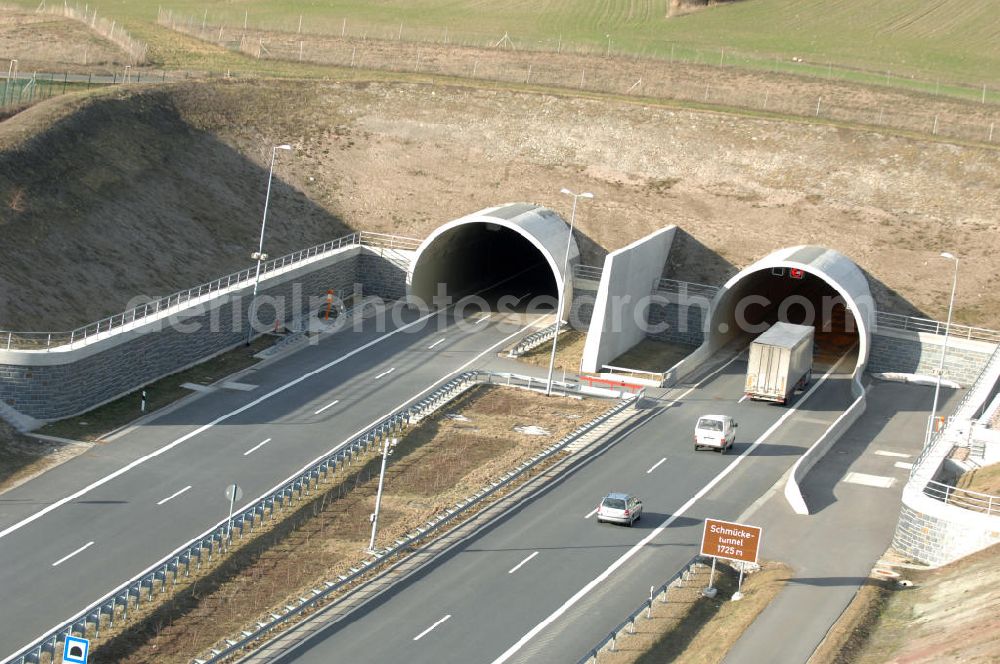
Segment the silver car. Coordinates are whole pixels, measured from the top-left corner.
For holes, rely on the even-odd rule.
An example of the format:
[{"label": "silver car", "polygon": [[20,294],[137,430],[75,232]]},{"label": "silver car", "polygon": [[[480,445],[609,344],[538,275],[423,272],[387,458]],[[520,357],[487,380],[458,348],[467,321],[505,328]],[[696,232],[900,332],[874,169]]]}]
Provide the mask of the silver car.
[{"label": "silver car", "polygon": [[636,496],[624,493],[610,493],[601,500],[596,513],[598,523],[608,522],[624,524],[630,526],[641,517],[642,503]]}]

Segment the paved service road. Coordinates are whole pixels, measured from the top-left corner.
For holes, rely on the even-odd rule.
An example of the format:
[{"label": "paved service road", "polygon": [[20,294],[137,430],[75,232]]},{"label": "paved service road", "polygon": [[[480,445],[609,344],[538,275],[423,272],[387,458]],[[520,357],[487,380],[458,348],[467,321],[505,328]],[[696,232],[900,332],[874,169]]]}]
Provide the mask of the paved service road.
[{"label": "paved service road", "polygon": [[[229,505],[223,494],[227,483],[238,482],[247,503],[402,404],[411,401],[456,371],[479,366],[525,325],[522,317],[516,325],[496,313],[482,324],[457,325],[450,317],[442,324],[405,326],[419,317],[410,311],[387,332],[376,330],[376,319],[366,320],[362,331],[342,331],[279,361],[268,362],[240,376],[239,382],[257,386],[249,391],[218,389],[126,433],[112,444],[99,446],[0,497],[0,596],[6,601],[0,628],[0,660],[41,635],[226,517]],[[20,600],[14,611],[11,597]]]},{"label": "paved service road", "polygon": [[[649,589],[668,578],[697,552],[704,517],[733,519],[764,493],[852,400],[846,375],[839,375],[819,385],[808,398],[799,397],[791,408],[741,400],[746,361],[717,359],[696,389],[678,388],[654,406],[656,413],[580,458],[568,472],[514,509],[506,519],[495,522],[402,583],[278,658],[277,662],[426,662],[430,663],[575,662],[648,596]],[[733,415],[739,423],[737,443],[730,455],[693,451],[693,426],[698,416],[708,412]],[[600,497],[610,490],[635,492],[644,500],[643,518],[632,528],[595,523],[592,513]],[[854,369],[851,356],[841,366]]]}]

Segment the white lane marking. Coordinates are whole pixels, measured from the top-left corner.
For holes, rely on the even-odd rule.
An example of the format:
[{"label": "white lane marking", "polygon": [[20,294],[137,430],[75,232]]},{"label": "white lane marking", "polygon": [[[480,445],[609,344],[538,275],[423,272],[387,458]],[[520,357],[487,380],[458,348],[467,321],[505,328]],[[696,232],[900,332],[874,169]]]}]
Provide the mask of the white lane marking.
[{"label": "white lane marking", "polygon": [[895,462],[893,467],[911,471],[914,465],[915,464],[906,462]]},{"label": "white lane marking", "polygon": [[254,452],[272,440],[272,438],[268,438],[246,451],[243,455],[247,456]]},{"label": "white lane marking", "polygon": [[51,564],[54,567],[59,565],[69,559],[85,550],[91,546],[96,542],[91,541],[76,550]]},{"label": "white lane marking", "polygon": [[[603,572],[578,591],[551,614],[539,623],[514,644],[492,662],[492,664],[502,664],[510,659],[533,638],[566,612],[637,553],[687,511],[726,477],[772,433],[789,417],[796,412],[827,379],[847,356],[846,352],[831,369],[812,385],[809,390],[750,446],[660,525],[615,561]],[[719,369],[704,378],[687,391],[685,395],[699,386],[707,379],[733,362],[736,357]]]},{"label": "white lane marking", "polygon": [[741,403],[748,399],[749,395],[745,394],[740,398],[737,403]]},{"label": "white lane marking", "polygon": [[475,325],[478,325],[485,322],[491,318],[493,314],[488,314],[476,321]]},{"label": "white lane marking", "polygon": [[157,502],[156,505],[159,506],[177,497],[192,488],[190,484],[169,496]]},{"label": "white lane marking", "polygon": [[667,459],[664,457],[646,471],[647,474],[651,474],[654,470],[666,461]]},{"label": "white lane marking", "polygon": [[395,367],[393,367],[375,376],[374,380],[378,380],[392,373],[395,369]]},{"label": "white lane marking", "polygon": [[442,343],[446,340],[445,338],[441,338],[428,347],[428,351],[433,349],[438,345]]},{"label": "white lane marking", "polygon": [[912,455],[882,450],[876,450],[874,453],[875,455],[882,456],[900,458],[908,458]]},{"label": "white lane marking", "polygon": [[420,639],[441,624],[447,621],[452,616],[449,614],[436,622],[419,634],[412,639],[416,641]]},{"label": "white lane marking", "polygon": [[512,574],[518,570],[521,567],[532,559],[540,553],[535,551],[515,566],[508,571],[508,574]]},{"label": "white lane marking", "polygon": [[0,531],[0,539],[14,532],[51,512],[124,474],[147,461],[165,453],[220,423],[230,419],[285,391],[311,377],[321,373],[334,366],[374,346],[388,338],[417,325],[438,314],[434,312],[425,315],[414,321],[361,346],[316,369],[308,372],[297,378],[246,404],[203,425],[156,450],[135,460],[85,487],[49,505],[28,517]]},{"label": "white lane marking", "polygon": [[881,488],[889,488],[895,483],[896,479],[892,477],[880,476],[854,472],[848,472],[844,477],[842,481],[848,483],[874,487]]},{"label": "white lane marking", "polygon": [[597,512],[599,508],[596,508],[590,512],[583,518],[588,519],[592,516]]},{"label": "white lane marking", "polygon": [[326,410],[339,403],[340,400],[334,400],[334,401],[322,407],[313,413],[316,415],[320,414]]}]

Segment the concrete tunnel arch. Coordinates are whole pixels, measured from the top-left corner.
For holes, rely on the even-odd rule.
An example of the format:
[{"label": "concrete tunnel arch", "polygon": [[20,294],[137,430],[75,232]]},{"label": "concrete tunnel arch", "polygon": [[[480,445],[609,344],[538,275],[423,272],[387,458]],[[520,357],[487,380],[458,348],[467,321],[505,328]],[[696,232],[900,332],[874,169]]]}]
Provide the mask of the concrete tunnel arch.
[{"label": "concrete tunnel arch", "polygon": [[[567,223],[552,209],[529,203],[511,203],[481,210],[441,225],[418,246],[407,274],[407,295],[429,305],[433,302],[442,283],[454,300],[480,292],[492,300],[505,293],[518,298],[530,291],[533,298],[547,295],[553,312],[557,300],[565,292],[563,318],[571,308],[573,267],[579,262],[580,251]],[[568,269],[564,275],[562,267],[568,241],[569,245]]]},{"label": "concrete tunnel arch", "polygon": [[[854,375],[857,380],[867,364],[871,349],[871,337],[875,322],[875,307],[866,275],[850,258],[836,251],[819,246],[803,245],[778,250],[755,262],[727,281],[712,300],[704,329],[705,337],[698,354],[707,357],[745,331],[741,330],[739,305],[746,304],[748,296],[758,295],[768,299],[779,298],[781,302],[773,302],[772,309],[779,308],[783,303],[796,296],[809,300],[817,295],[835,294],[842,301],[845,328],[847,324],[846,316],[851,316],[858,349]],[[815,313],[819,346],[824,315],[828,313],[821,309]],[[770,317],[777,312],[762,307],[762,317]],[[792,279],[791,270],[801,270],[801,279]],[[797,300],[785,309],[786,315],[802,300]],[[789,320],[788,322],[808,322],[804,320]]]}]

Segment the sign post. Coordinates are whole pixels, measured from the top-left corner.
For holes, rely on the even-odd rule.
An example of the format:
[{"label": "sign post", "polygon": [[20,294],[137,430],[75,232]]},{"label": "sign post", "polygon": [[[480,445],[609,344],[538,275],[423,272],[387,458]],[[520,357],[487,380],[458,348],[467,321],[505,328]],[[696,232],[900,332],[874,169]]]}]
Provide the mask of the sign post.
[{"label": "sign post", "polygon": [[763,528],[712,519],[705,520],[701,550],[701,555],[712,557],[712,570],[708,587],[702,592],[705,596],[714,597],[717,591],[714,587],[714,576],[717,557],[741,562],[737,593],[732,596],[732,602],[742,599],[741,587],[745,563],[757,563]]},{"label": "sign post", "polygon": [[240,500],[243,495],[242,489],[235,482],[230,485],[228,485],[224,495],[230,500],[229,516],[228,520],[226,538],[231,545],[232,537],[233,515],[236,501]]}]

